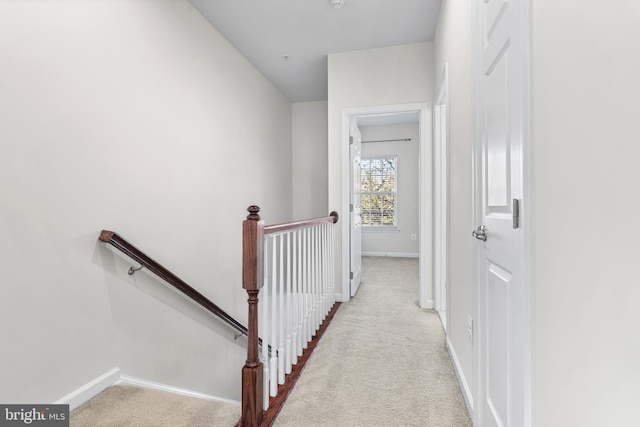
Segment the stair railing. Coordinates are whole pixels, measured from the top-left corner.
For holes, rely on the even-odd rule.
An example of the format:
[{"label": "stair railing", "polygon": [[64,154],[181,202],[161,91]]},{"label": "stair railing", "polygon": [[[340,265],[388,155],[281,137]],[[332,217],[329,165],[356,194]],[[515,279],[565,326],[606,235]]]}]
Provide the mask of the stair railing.
[{"label": "stair railing", "polygon": [[130,258],[139,263],[141,267],[130,267],[128,274],[131,275],[142,268],[146,268],[160,278],[177,290],[189,299],[193,301],[234,329],[240,334],[249,336],[247,328],[234,318],[199,292],[163,266],[113,231],[102,230],[98,240],[111,245],[122,252]]},{"label": "stair railing", "polygon": [[[335,311],[335,291],[332,224],[338,222],[338,214],[333,212],[327,217],[265,226],[259,215],[260,207],[250,206],[247,218],[243,223],[243,287],[249,295],[248,356],[242,372],[242,417],[239,425],[254,427],[271,424],[280,407],[274,408],[275,401],[281,406],[287,396],[282,397],[282,388],[288,394],[292,386],[283,387],[287,376],[295,368],[298,376],[301,368],[295,366],[303,354],[305,363],[312,347]],[[258,346],[259,336],[264,344],[260,355]]]}]

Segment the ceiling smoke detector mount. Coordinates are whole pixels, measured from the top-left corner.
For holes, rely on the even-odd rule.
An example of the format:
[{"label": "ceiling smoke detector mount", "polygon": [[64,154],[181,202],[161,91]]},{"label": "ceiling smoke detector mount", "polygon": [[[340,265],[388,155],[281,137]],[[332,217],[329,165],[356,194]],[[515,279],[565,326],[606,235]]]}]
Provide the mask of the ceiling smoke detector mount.
[{"label": "ceiling smoke detector mount", "polygon": [[336,9],[342,7],[345,1],[346,0],[329,0],[332,7]]}]

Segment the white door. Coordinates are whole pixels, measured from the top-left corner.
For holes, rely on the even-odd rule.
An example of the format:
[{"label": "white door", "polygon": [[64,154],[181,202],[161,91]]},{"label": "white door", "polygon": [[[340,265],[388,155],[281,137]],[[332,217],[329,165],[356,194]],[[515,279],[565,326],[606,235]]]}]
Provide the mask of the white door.
[{"label": "white door", "polygon": [[350,208],[351,212],[350,221],[350,295],[354,297],[361,282],[361,180],[361,134],[354,118],[350,125],[350,141],[351,175]]},{"label": "white door", "polygon": [[518,207],[523,203],[523,153],[527,106],[526,80],[527,46],[524,0],[476,0],[476,29],[479,33],[477,62],[478,118],[478,137],[475,154],[475,203],[475,226],[480,227],[472,233],[476,239],[477,284],[475,353],[478,371],[478,404],[474,409],[475,424],[479,427],[511,427],[531,425],[528,419],[527,360],[528,315],[526,285],[524,274],[524,252],[523,225]]}]

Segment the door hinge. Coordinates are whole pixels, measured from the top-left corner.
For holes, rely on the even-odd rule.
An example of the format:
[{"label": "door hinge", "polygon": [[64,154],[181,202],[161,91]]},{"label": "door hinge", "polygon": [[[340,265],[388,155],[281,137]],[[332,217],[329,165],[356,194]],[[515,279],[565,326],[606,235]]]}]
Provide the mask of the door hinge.
[{"label": "door hinge", "polygon": [[351,204],[349,206],[349,211],[352,212],[353,212],[354,208],[354,206],[355,205]]},{"label": "door hinge", "polygon": [[512,206],[513,230],[514,229],[518,229],[520,226],[520,203],[519,199],[513,199]]},{"label": "door hinge", "polygon": [[354,143],[354,141],[353,136],[349,136],[349,143],[350,145]]},{"label": "door hinge", "polygon": [[352,272],[350,272],[350,280],[353,280],[354,276],[354,273]]}]

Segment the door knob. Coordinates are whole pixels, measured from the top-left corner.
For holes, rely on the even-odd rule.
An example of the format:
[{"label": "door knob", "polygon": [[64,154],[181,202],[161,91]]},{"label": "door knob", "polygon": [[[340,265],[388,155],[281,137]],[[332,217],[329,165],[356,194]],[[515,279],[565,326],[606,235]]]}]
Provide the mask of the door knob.
[{"label": "door knob", "polygon": [[486,226],[482,225],[484,226],[478,226],[477,230],[474,230],[472,233],[473,237],[480,240],[485,241],[487,240],[486,227]]}]

